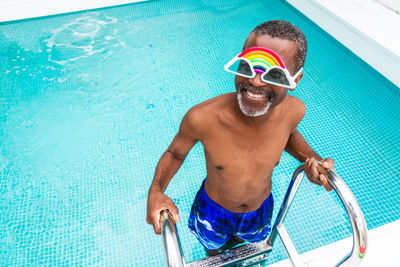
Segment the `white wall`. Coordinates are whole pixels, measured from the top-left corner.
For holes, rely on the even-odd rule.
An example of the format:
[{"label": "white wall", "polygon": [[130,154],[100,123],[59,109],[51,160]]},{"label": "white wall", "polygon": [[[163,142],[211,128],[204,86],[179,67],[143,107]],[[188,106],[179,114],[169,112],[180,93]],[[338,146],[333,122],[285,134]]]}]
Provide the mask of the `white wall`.
[{"label": "white wall", "polygon": [[339,41],[395,84],[400,87],[400,14],[384,6],[379,2],[371,0],[287,0],[291,4]]},{"label": "white wall", "polygon": [[396,12],[399,13],[400,13],[400,1],[398,0],[375,0],[378,2],[390,9],[391,9]]}]

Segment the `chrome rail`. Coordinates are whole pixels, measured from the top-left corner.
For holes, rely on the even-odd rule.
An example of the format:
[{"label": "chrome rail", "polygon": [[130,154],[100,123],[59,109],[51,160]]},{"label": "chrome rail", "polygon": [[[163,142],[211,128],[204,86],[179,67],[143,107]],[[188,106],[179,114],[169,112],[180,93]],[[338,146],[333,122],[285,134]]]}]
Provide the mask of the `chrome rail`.
[{"label": "chrome rail", "polygon": [[367,247],[367,227],[365,219],[361,210],[355,197],[347,185],[337,173],[332,169],[328,174],[328,179],[330,183],[341,200],[343,205],[345,208],[351,224],[353,235],[353,246],[352,251],[336,264],[336,266],[354,266],[360,262],[365,255]]},{"label": "chrome rail", "polygon": [[163,210],[161,213],[161,217],[160,222],[162,239],[163,241],[164,249],[167,265],[169,267],[181,267],[185,266],[185,262],[180,242],[176,226],[171,216],[167,210]]},{"label": "chrome rail", "polygon": [[276,219],[272,230],[270,236],[267,241],[269,245],[273,246],[275,240],[278,233],[277,228],[280,224],[281,226],[284,220],[296,193],[301,182],[304,176],[304,165],[300,165],[295,171],[289,184],[287,191]]},{"label": "chrome rail", "polygon": [[[338,262],[335,266],[354,266],[360,263],[366,252],[367,244],[367,226],[362,212],[355,197],[349,188],[339,175],[334,170],[330,170],[328,173],[328,180],[329,182],[340,199],[347,212],[347,214],[351,224],[353,236],[353,246],[351,252]],[[295,171],[291,180],[279,212],[274,224],[274,226],[270,236],[266,242],[272,247],[280,228],[283,227],[283,222],[303,177],[304,177],[304,165],[300,165]]]},{"label": "chrome rail", "polygon": [[[167,266],[179,267],[184,266],[190,267],[195,266],[223,266],[241,264],[240,266],[252,265],[256,263],[265,261],[267,256],[266,253],[271,251],[278,232],[295,266],[302,266],[300,258],[283,225],[283,222],[300,184],[304,176],[304,165],[300,165],[296,170],[293,175],[272,230],[270,236],[267,240],[258,243],[243,245],[215,255],[186,264],[175,224],[171,216],[167,210],[161,213],[161,232],[167,264]],[[353,239],[353,247],[350,253],[334,266],[353,266],[359,264],[366,252],[367,242],[367,226],[362,212],[354,196],[346,184],[334,170],[328,171],[328,179],[334,190],[337,194],[346,210],[352,227]]]}]

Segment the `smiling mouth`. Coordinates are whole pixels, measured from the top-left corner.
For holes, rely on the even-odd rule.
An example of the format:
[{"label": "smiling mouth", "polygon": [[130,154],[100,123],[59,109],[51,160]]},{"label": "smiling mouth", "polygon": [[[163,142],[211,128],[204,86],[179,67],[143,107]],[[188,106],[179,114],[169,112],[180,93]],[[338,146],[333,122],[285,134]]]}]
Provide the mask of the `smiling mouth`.
[{"label": "smiling mouth", "polygon": [[259,102],[263,101],[263,102],[267,100],[268,102],[272,102],[274,97],[273,96],[273,92],[262,90],[256,90],[250,86],[249,86],[245,84],[241,84],[240,87],[240,91],[244,94],[245,94],[248,99]]},{"label": "smiling mouth", "polygon": [[272,102],[273,98],[269,94],[262,92],[256,92],[248,90],[243,88],[241,91],[245,96],[246,98],[255,102],[264,102],[262,103],[268,102]]},{"label": "smiling mouth", "polygon": [[264,99],[268,97],[266,95],[261,93],[262,94],[259,94],[253,93],[247,90],[243,90],[243,92],[244,92],[249,96],[252,98],[260,99]]}]

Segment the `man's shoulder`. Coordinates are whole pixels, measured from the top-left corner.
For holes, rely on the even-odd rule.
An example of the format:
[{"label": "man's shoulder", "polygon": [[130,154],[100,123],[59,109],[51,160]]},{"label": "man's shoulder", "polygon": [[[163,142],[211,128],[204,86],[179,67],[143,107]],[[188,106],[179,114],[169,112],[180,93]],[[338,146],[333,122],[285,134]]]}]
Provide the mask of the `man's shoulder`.
[{"label": "man's shoulder", "polygon": [[296,97],[288,95],[286,104],[288,108],[289,114],[292,118],[293,117],[296,122],[300,122],[303,118],[306,112],[306,106],[303,101]]},{"label": "man's shoulder", "polygon": [[232,98],[232,94],[223,94],[207,100],[196,105],[189,109],[184,118],[187,122],[191,124],[192,126],[203,127],[210,123],[215,117],[223,111]]},{"label": "man's shoulder", "polygon": [[302,110],[306,108],[306,107],[303,101],[302,101],[298,98],[294,96],[288,95],[287,100],[289,105],[290,105],[297,109],[301,109]]},{"label": "man's shoulder", "polygon": [[231,102],[233,95],[232,93],[227,93],[229,94],[225,94],[217,96],[202,102],[192,107],[188,112],[189,113],[193,116],[197,117],[201,117],[205,116],[209,117],[227,106],[227,104]]}]

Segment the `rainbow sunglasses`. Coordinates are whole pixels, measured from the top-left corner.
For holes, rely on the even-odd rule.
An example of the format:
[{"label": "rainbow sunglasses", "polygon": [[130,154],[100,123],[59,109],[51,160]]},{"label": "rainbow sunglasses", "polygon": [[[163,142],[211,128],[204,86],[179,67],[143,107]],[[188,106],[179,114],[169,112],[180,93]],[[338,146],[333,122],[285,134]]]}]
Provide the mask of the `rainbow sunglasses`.
[{"label": "rainbow sunglasses", "polygon": [[236,56],[223,67],[227,71],[246,78],[254,78],[257,72],[261,74],[261,78],[264,82],[275,85],[291,89],[294,89],[297,85],[295,81],[302,71],[303,67],[292,77],[278,54],[272,50],[262,47],[252,47],[245,50]]}]

